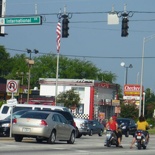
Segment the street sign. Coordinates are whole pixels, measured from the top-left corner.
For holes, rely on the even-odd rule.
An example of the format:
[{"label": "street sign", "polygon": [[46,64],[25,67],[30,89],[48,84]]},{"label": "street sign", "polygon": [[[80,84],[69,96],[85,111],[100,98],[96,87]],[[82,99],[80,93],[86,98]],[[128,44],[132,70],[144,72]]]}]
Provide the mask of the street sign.
[{"label": "street sign", "polygon": [[7,80],[6,91],[7,92],[13,93],[17,93],[19,84],[19,80]]},{"label": "street sign", "polygon": [[15,26],[28,25],[38,25],[42,24],[42,17],[40,16],[32,16],[28,17],[12,17],[0,18],[0,26],[13,26],[17,25]]}]

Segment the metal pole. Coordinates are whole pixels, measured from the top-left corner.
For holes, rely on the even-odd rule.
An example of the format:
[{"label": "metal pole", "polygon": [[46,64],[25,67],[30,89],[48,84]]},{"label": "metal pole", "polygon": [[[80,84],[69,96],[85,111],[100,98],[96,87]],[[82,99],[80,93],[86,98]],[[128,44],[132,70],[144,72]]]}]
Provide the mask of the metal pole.
[{"label": "metal pole", "polygon": [[145,92],[143,92],[143,117],[145,114]]},{"label": "metal pole", "polygon": [[30,73],[30,67],[31,67],[29,63],[29,65],[28,78],[28,86],[27,99],[27,105],[29,102],[29,96],[30,84],[30,75],[31,71]]},{"label": "metal pole", "polygon": [[127,84],[128,72],[128,67],[126,67],[126,79],[125,84]]},{"label": "metal pole", "polygon": [[140,89],[140,97],[139,110],[139,117],[141,114],[142,100],[142,93],[143,89],[142,91],[143,85],[143,77],[144,63],[144,58],[145,44],[145,37],[143,40],[142,56],[142,60],[141,71],[141,76]]},{"label": "metal pole", "polygon": [[142,93],[143,89],[142,91],[143,85],[143,78],[144,64],[144,58],[145,46],[145,42],[146,42],[154,38],[155,38],[155,34],[150,36],[149,36],[145,38],[143,38],[143,42],[142,55],[142,59],[141,72],[141,76],[140,89],[140,98],[139,111],[139,117],[141,115],[141,111],[142,101]]},{"label": "metal pole", "polygon": [[13,104],[11,107],[11,111],[10,124],[10,137],[12,137],[12,125],[13,113]]},{"label": "metal pole", "polygon": [[55,105],[57,105],[57,99],[56,101],[57,96],[58,86],[58,80],[59,66],[59,51],[57,54],[57,65],[56,76],[56,80],[55,93]]}]

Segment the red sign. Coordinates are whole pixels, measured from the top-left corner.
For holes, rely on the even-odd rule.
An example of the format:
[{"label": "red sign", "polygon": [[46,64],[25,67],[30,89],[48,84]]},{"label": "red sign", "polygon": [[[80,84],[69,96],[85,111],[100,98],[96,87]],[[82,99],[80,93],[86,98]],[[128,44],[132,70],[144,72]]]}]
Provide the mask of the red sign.
[{"label": "red sign", "polygon": [[[140,96],[140,92],[141,86],[136,84],[126,84],[128,85],[124,85],[124,95],[127,96]],[[143,86],[142,88],[142,93],[143,91]]]}]

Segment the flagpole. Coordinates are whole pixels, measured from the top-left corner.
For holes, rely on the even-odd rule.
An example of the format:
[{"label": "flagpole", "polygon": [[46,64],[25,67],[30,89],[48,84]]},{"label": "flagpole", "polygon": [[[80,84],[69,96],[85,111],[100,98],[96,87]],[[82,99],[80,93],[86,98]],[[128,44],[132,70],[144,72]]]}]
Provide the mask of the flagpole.
[{"label": "flagpole", "polygon": [[61,21],[60,23],[61,18],[59,16],[59,19],[56,30],[57,37],[56,41],[57,45],[56,44],[57,50],[57,61],[56,74],[56,78],[55,93],[55,105],[57,105],[57,100],[58,86],[59,71],[59,58],[60,46],[61,32]]},{"label": "flagpole", "polygon": [[58,80],[59,66],[59,52],[57,52],[57,63],[56,76],[56,81],[55,94],[55,105],[57,105],[57,98],[58,84]]}]

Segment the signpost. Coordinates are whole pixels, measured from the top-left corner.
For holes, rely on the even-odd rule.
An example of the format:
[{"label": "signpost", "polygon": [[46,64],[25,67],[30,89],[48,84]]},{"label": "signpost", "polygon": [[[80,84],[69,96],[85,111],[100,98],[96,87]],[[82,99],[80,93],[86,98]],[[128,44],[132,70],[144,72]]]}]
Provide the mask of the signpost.
[{"label": "signpost", "polygon": [[42,16],[30,16],[28,17],[12,17],[0,18],[0,26],[13,26],[17,25],[15,26],[28,25],[41,25],[42,23]]}]

